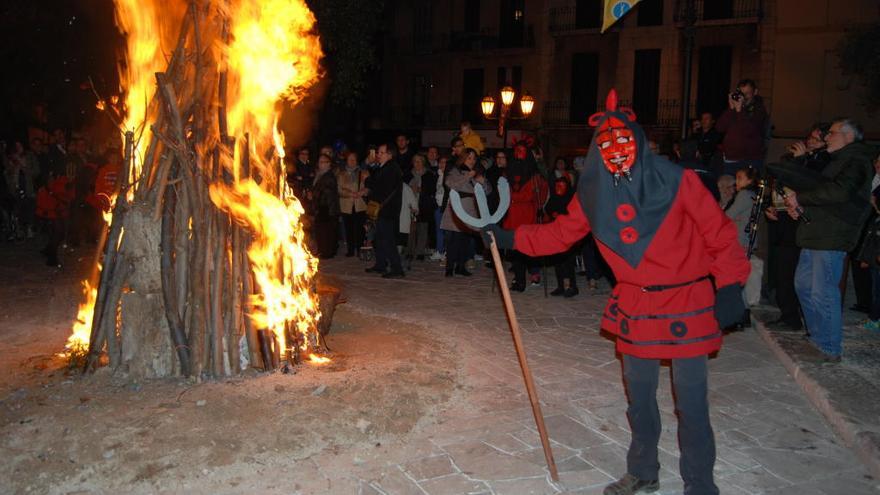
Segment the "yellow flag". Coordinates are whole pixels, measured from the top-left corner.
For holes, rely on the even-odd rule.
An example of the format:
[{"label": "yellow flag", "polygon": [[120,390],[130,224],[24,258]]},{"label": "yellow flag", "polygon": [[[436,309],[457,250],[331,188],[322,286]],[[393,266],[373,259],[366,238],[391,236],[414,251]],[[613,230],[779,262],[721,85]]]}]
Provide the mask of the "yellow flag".
[{"label": "yellow flag", "polygon": [[604,32],[616,22],[620,19],[636,5],[641,0],[605,0],[603,25],[601,31]]}]

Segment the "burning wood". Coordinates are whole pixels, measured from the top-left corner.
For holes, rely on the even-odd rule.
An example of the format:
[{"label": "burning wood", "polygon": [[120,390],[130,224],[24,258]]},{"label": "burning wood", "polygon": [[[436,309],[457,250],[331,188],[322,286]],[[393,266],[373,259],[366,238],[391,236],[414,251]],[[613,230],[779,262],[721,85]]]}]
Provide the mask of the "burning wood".
[{"label": "burning wood", "polygon": [[140,376],[195,375],[221,376],[239,372],[244,364],[271,370],[288,362],[322,362],[319,326],[322,311],[315,278],[319,261],[308,252],[300,218],[304,210],[282,180],[282,138],[276,126],[282,103],[297,104],[320,76],[321,45],[313,31],[315,19],[302,0],[162,1],[156,0],[115,0],[118,26],[128,35],[127,65],[120,71],[127,95],[124,108],[125,166],[102,256],[99,282],[88,284],[69,348],[88,345],[86,368],[93,369],[104,352],[112,366]]}]

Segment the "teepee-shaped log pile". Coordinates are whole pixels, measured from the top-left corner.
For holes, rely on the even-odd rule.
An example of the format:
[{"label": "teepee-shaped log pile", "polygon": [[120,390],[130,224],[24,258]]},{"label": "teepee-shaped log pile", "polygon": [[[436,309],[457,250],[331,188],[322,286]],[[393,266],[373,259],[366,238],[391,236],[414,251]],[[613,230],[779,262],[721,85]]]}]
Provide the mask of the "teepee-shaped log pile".
[{"label": "teepee-shaped log pile", "polygon": [[[100,361],[139,377],[182,376],[221,376],[239,373],[246,366],[267,370],[297,361],[320,348],[318,294],[314,277],[318,262],[309,255],[295,278],[282,252],[269,265],[277,268],[277,278],[298,281],[309,295],[297,319],[259,325],[268,318],[251,318],[266,306],[249,248],[268,234],[255,223],[236,215],[235,208],[212,197],[219,192],[238,200],[242,207],[258,205],[246,193],[248,186],[277,203],[297,221],[302,209],[285,195],[278,157],[273,159],[271,143],[251,143],[248,134],[230,137],[227,117],[230,80],[226,60],[230,34],[229,2],[188,1],[177,39],[164,71],[155,74],[155,94],[147,103],[144,123],[125,133],[124,166],[100,262],[102,268],[95,302],[86,368],[94,369]],[[301,227],[281,243],[304,243]],[[336,301],[332,289],[324,299],[329,310]]]}]

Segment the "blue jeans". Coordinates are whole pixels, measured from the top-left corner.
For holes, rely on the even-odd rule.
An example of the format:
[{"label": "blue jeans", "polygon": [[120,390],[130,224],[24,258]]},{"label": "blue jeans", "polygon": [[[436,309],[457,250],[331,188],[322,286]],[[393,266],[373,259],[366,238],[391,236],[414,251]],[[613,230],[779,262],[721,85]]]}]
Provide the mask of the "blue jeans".
[{"label": "blue jeans", "polygon": [[441,208],[437,208],[434,213],[435,224],[436,232],[436,253],[445,253],[445,247],[444,230],[440,227],[442,219],[443,214],[443,210]]},{"label": "blue jeans", "polygon": [[[671,360],[675,405],[679,420],[678,435],[681,455],[679,463],[680,474],[684,482],[684,495],[718,495],[719,491],[714,482],[713,471],[716,455],[714,436],[709,417],[707,384],[708,380],[707,356]],[[627,473],[643,480],[657,480],[659,476],[658,443],[661,433],[661,420],[656,398],[660,361],[655,359],[643,359],[623,354],[624,377],[629,402],[627,411],[632,433],[631,443],[627,455]]]},{"label": "blue jeans", "polygon": [[807,329],[814,344],[825,353],[836,356],[842,353],[842,304],[839,284],[843,271],[846,252],[841,251],[802,249],[795,275],[795,289],[799,299]]}]

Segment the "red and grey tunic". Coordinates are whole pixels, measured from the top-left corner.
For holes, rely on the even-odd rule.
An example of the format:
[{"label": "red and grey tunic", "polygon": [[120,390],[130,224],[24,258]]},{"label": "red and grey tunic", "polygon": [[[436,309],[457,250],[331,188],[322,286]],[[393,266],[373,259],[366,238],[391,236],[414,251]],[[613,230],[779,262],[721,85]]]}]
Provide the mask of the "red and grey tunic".
[{"label": "red and grey tunic", "polygon": [[[565,251],[591,231],[598,234],[597,223],[603,227],[602,236],[596,235],[599,249],[618,280],[604,311],[601,327],[617,337],[617,348],[621,353],[642,358],[668,359],[693,357],[712,353],[721,347],[722,335],[714,315],[715,289],[735,283],[744,284],[749,274],[750,266],[738,241],[736,228],[721,210],[694,172],[677,168],[672,164],[657,164],[660,171],[652,180],[661,182],[665,190],[656,192],[666,198],[654,202],[646,201],[644,195],[634,195],[631,202],[617,191],[614,199],[608,196],[590,198],[580,191],[570,202],[568,213],[545,225],[525,225],[515,230],[514,248],[528,255],[541,256]],[[624,188],[631,187],[631,183],[622,182],[619,186],[602,186]],[[599,201],[598,205],[582,206],[587,201]],[[602,216],[598,223],[592,218]]]}]

